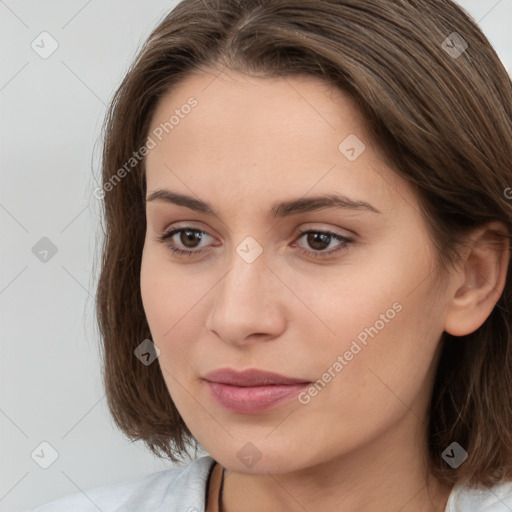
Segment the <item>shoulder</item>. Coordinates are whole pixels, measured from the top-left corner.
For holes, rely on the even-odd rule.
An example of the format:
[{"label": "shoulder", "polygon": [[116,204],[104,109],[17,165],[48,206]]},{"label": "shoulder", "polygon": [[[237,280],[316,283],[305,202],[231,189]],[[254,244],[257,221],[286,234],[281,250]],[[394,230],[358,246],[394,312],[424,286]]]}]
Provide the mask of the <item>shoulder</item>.
[{"label": "shoulder", "polygon": [[166,512],[204,510],[204,499],[208,474],[214,460],[211,456],[207,455],[194,460],[185,466],[177,467],[108,485],[95,488],[63,497],[38,507],[30,512],[99,512],[140,512],[141,510],[162,511]]},{"label": "shoulder", "polygon": [[446,507],[445,512],[510,512],[512,509],[512,481],[505,481],[489,488],[472,486],[470,487],[464,482],[457,483],[452,490]]}]

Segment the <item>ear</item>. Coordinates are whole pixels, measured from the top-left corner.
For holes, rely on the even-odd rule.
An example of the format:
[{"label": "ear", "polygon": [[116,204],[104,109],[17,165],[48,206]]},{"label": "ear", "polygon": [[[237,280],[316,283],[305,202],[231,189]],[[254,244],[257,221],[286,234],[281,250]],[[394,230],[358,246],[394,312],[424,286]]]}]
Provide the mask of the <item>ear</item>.
[{"label": "ear", "polygon": [[509,242],[507,238],[500,237],[497,233],[507,234],[508,230],[503,222],[493,221],[480,228],[470,235],[463,259],[459,262],[458,269],[453,276],[453,291],[448,299],[444,325],[444,330],[453,336],[462,336],[472,333],[482,325],[490,314],[501,295],[505,285],[510,255]]}]

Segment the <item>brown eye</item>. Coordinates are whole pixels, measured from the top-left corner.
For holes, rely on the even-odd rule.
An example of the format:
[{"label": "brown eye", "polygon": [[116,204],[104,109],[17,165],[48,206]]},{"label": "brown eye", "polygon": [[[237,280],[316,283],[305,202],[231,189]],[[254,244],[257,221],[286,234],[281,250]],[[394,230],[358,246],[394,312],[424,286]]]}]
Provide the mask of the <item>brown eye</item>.
[{"label": "brown eye", "polygon": [[[340,251],[348,250],[350,245],[354,243],[354,239],[335,233],[329,231],[315,230],[307,230],[301,232],[298,239],[304,238],[309,249],[300,248],[302,253],[315,257],[328,257]],[[326,250],[331,244],[333,240],[339,243],[338,244],[336,249],[327,251]]]},{"label": "brown eye", "polygon": [[312,232],[308,233],[306,239],[309,246],[315,250],[323,250],[327,248],[329,244],[331,236],[325,233],[321,232]]},{"label": "brown eye", "polygon": [[181,230],[179,237],[179,241],[187,248],[197,248],[197,242],[201,241],[201,231],[195,230],[185,229],[187,230]]},{"label": "brown eye", "polygon": [[200,243],[206,236],[210,236],[204,231],[188,227],[174,229],[171,227],[169,231],[160,236],[156,237],[158,241],[166,244],[171,251],[179,255],[192,255],[201,253],[206,249],[198,248]]}]

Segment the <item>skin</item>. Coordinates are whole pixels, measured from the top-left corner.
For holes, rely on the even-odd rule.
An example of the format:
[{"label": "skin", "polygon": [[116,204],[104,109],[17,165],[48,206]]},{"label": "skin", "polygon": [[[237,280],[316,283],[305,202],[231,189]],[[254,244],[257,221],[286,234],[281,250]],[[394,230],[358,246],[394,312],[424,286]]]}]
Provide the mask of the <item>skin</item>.
[{"label": "skin", "polygon": [[[200,444],[226,469],[223,498],[225,512],[339,510],[344,512],[389,511],[444,511],[450,490],[427,472],[426,419],[442,330],[458,335],[470,333],[483,324],[503,290],[509,250],[496,251],[483,244],[467,247],[460,265],[436,286],[436,254],[412,188],[388,166],[365,130],[365,120],[348,96],[313,77],[257,78],[231,72],[203,71],[180,83],[162,99],[151,121],[150,133],[193,96],[199,103],[148,153],[146,173],[148,195],[158,189],[167,189],[207,201],[217,213],[213,216],[160,200],[147,201],[147,229],[141,269],[141,290],[144,307],[168,390],[182,417]],[[294,398],[262,414],[232,413],[213,400],[201,376],[220,367],[257,368],[316,382],[366,327],[373,326],[397,302],[402,308],[307,405]],[[330,208],[276,219],[268,215],[274,202],[335,192],[372,204],[379,212]],[[178,256],[156,238],[175,224],[207,232],[195,245],[178,233],[172,239],[179,248],[204,251],[192,256]],[[329,230],[356,240],[343,250],[319,259],[307,254],[336,250],[343,243],[329,237],[320,250],[300,229]],[[349,134],[355,134],[367,148],[352,162],[337,148]],[[250,264],[235,249],[250,235],[264,251]],[[250,441],[262,457],[249,468],[236,454]],[[215,511],[221,468],[217,465],[211,480],[208,512]],[[475,232],[469,243],[486,240],[486,229]]]}]

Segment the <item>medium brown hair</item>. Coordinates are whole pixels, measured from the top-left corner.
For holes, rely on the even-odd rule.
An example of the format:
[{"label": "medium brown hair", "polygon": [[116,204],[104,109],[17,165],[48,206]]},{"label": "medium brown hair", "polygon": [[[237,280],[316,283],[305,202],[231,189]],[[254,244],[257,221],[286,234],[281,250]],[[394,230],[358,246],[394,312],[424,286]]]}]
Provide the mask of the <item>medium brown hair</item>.
[{"label": "medium brown hair", "polygon": [[[512,83],[489,41],[467,13],[450,0],[185,0],[178,4],[150,35],[115,94],[105,120],[102,171],[104,195],[104,238],[97,296],[97,314],[102,342],[103,374],[109,408],[118,427],[132,440],[143,440],[153,453],[177,461],[195,441],[172,401],[158,364],[144,365],[133,355],[136,347],[151,334],[143,309],[140,290],[140,268],[146,228],[145,207],[146,188],[144,158],[125,169],[127,160],[146,143],[150,122],[160,99],[194,71],[222,68],[270,77],[304,74],[320,78],[349,94],[368,121],[368,130],[396,172],[415,187],[423,214],[431,232],[442,269],[457,261],[459,244],[466,233],[492,220],[501,220],[512,233],[512,202],[505,191],[512,185]],[[428,418],[428,466],[434,476],[451,485],[464,477],[490,486],[499,475],[512,480],[512,280],[509,261],[506,286],[496,306],[481,327],[467,336],[454,337],[444,332],[440,342],[440,355]],[[453,470],[440,455],[455,440],[468,452],[468,459]]]}]

